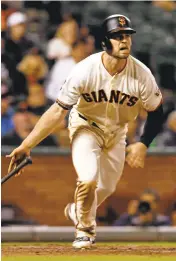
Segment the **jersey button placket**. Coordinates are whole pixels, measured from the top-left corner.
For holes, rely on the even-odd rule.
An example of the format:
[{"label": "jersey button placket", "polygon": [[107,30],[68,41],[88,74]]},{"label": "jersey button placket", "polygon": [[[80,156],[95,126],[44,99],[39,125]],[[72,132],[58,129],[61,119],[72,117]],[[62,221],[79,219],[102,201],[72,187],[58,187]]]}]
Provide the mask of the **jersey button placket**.
[{"label": "jersey button placket", "polygon": [[107,97],[108,95],[108,100],[106,108],[106,112],[105,125],[105,132],[110,134],[111,133],[109,129],[109,124],[107,123],[110,123],[112,116],[114,112],[113,112],[115,108],[114,109],[114,105],[113,103],[109,103],[110,98],[112,89],[113,89],[114,84],[116,75],[115,75],[111,78],[110,83],[110,85],[108,90],[107,93],[108,91]]}]

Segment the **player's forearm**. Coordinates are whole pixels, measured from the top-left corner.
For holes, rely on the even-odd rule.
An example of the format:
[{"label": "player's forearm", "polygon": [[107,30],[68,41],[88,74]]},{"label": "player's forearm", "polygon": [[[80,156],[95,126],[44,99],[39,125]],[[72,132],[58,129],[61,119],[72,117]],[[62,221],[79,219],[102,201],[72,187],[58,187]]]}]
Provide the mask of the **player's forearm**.
[{"label": "player's forearm", "polygon": [[67,112],[55,103],[44,113],[37,123],[32,131],[23,142],[22,145],[30,149],[34,148],[37,145],[52,132],[55,128],[64,118]]}]

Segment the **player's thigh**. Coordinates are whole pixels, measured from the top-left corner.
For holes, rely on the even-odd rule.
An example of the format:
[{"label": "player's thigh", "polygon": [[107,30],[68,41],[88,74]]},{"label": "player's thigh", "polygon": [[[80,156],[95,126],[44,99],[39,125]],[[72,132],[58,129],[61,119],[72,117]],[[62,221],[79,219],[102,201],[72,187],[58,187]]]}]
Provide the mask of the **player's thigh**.
[{"label": "player's thigh", "polygon": [[94,133],[91,132],[86,130],[80,130],[75,136],[73,139],[72,144],[72,156],[73,164],[77,173],[78,177],[78,179],[82,181],[97,180],[99,174],[100,166],[100,157],[101,149],[99,145],[98,141]]},{"label": "player's thigh", "polygon": [[99,187],[105,188],[109,188],[110,190],[114,190],[116,186],[116,185],[120,178],[122,174],[124,166],[125,158],[125,148],[126,144],[125,141],[115,145],[111,150],[107,151],[103,151],[101,155],[100,162],[100,170],[99,183]]}]

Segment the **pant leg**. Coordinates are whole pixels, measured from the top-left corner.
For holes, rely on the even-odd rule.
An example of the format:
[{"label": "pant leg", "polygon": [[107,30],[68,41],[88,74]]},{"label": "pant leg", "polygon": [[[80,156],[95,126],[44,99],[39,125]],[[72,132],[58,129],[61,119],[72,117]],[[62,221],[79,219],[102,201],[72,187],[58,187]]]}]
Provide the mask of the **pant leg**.
[{"label": "pant leg", "polygon": [[85,130],[81,130],[74,138],[72,144],[72,154],[73,164],[77,173],[78,177],[77,187],[75,193],[75,211],[78,222],[76,228],[77,228],[76,233],[77,236],[83,236],[87,235],[94,234],[94,229],[95,218],[90,214],[93,202],[96,206],[96,195],[95,191],[97,186],[97,182],[99,177],[100,171],[100,159],[101,149],[95,135],[90,132]]},{"label": "pant leg", "polygon": [[125,145],[126,145],[124,141],[122,141],[119,145],[119,143],[114,146],[111,150],[107,151],[102,151],[100,159],[100,173],[98,182],[98,186],[96,190],[96,199],[93,204],[91,210],[92,220],[96,218],[96,211],[98,206],[109,196],[116,190],[116,188],[118,181],[119,181],[123,171],[125,159]]},{"label": "pant leg", "polygon": [[117,144],[109,151],[102,152],[101,158],[100,161],[100,175],[98,183],[97,194],[97,202],[98,206],[110,195],[116,190],[116,188],[117,184],[120,179],[123,172],[124,165],[125,159],[125,146],[126,146],[125,142],[122,142],[122,144]]}]

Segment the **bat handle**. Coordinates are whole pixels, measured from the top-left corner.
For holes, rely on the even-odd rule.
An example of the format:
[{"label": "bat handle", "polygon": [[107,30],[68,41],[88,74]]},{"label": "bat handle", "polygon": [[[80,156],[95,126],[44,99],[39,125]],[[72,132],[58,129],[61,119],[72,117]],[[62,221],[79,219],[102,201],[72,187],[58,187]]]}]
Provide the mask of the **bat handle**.
[{"label": "bat handle", "polygon": [[20,170],[27,165],[32,164],[32,161],[31,156],[30,158],[29,156],[25,158],[14,170],[15,174],[18,173],[19,169]]},{"label": "bat handle", "polygon": [[10,178],[16,174],[24,167],[27,165],[32,164],[32,160],[30,156],[27,157],[14,169],[7,175],[2,178],[1,180],[1,184],[2,184],[8,180]]}]

